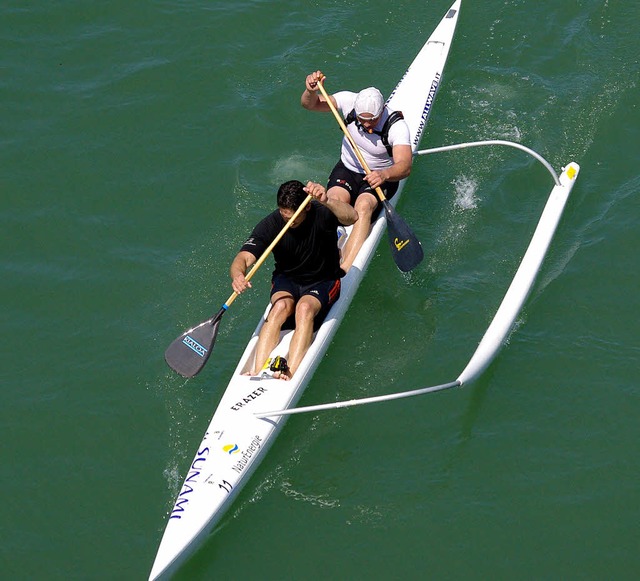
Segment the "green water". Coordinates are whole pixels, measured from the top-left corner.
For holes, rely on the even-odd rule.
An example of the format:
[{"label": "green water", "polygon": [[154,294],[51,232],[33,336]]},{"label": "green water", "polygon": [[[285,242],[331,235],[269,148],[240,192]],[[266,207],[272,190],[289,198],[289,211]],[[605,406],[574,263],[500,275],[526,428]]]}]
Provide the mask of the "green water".
[{"label": "green water", "polygon": [[[341,134],[331,117],[308,113],[298,105],[306,73],[321,68],[332,91],[376,85],[387,95],[450,4],[447,0],[380,2],[238,2],[42,3],[7,0],[0,7],[0,183],[2,332],[0,410],[2,520],[0,570],[5,579],[147,579],[172,504],[219,397],[266,302],[268,267],[226,315],[211,361],[201,375],[188,382],[168,372],[163,350],[184,328],[214,313],[230,293],[228,266],[253,224],[274,206],[275,189],[287,178],[325,180],[338,155]],[[640,575],[638,461],[639,260],[638,210],[640,5],[629,0],[463,1],[458,31],[422,147],[485,139],[509,139],[534,148],[558,169],[573,160],[583,167],[540,276],[507,344],[481,379],[465,388],[403,401],[293,417],[211,540],[177,577],[185,579],[636,579]],[[461,373],[495,312],[527,246],[552,184],[544,168],[520,152],[495,147],[418,158],[398,209],[424,244],[426,259],[416,271],[402,276],[382,243],[334,341],[303,396],[302,405],[383,394],[451,381]]]}]

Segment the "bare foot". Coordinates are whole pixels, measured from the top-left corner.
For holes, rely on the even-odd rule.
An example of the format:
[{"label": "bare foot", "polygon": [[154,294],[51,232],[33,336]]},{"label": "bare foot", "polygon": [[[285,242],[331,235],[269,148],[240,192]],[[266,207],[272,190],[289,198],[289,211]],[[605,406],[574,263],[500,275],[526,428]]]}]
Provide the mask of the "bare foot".
[{"label": "bare foot", "polygon": [[291,372],[289,371],[283,372],[285,371],[278,371],[274,372],[272,377],[275,379],[278,379],[286,381],[290,380],[292,376]]}]

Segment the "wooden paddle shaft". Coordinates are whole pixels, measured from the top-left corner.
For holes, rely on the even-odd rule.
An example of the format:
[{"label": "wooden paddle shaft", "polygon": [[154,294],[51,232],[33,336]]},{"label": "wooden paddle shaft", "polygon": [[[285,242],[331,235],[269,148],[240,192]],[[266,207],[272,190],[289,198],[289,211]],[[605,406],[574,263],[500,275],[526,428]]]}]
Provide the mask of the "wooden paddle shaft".
[{"label": "wooden paddle shaft", "polygon": [[[285,233],[300,214],[312,198],[312,196],[308,195],[291,217],[280,232],[271,243],[253,266],[245,278],[248,282],[261,266],[276,245]],[[230,296],[225,303],[226,307],[229,307],[238,296],[238,293],[234,291]]]},{"label": "wooden paddle shaft", "polygon": [[[322,81],[318,81],[317,84],[323,96],[348,140],[361,165],[367,174],[371,172],[361,152],[347,128],[342,117],[336,109],[330,96],[327,94]],[[381,201],[385,203],[386,199],[381,188],[377,186],[375,189]]]}]

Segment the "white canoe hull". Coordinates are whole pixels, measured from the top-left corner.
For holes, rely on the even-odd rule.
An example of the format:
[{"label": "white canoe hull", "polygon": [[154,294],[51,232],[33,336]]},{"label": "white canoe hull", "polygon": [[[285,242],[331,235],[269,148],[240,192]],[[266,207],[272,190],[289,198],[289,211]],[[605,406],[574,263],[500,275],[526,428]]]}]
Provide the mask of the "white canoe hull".
[{"label": "white canoe hull", "polygon": [[[167,578],[202,544],[217,524],[266,453],[286,420],[286,416],[273,419],[256,417],[255,413],[266,410],[288,409],[295,406],[329,345],[352,300],[386,227],[386,221],[382,212],[348,274],[342,280],[341,297],[332,308],[291,381],[274,380],[270,377],[249,377],[242,374],[252,367],[259,333],[264,317],[260,321],[236,368],[197,451],[171,513],[149,579]],[[411,131],[413,150],[417,148],[430,113],[432,104],[439,86],[457,21],[461,0],[456,0],[415,59],[390,97],[390,108],[402,111]],[[281,341],[272,354],[287,357],[292,331],[281,333]],[[404,186],[402,182],[391,203],[396,204]]]}]

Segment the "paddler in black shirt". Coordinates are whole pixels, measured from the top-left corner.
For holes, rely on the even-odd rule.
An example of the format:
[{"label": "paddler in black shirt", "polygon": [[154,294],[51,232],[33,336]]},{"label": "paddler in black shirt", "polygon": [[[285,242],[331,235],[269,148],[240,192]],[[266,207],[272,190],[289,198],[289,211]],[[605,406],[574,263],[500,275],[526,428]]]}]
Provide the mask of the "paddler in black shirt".
[{"label": "paddler in black shirt", "polygon": [[272,376],[287,380],[292,377],[311,343],[313,332],[317,329],[340,294],[340,279],[345,273],[340,267],[340,254],[337,244],[337,227],[351,225],[357,221],[358,215],[352,206],[342,201],[328,199],[325,188],[318,183],[308,182],[306,186],[298,180],[292,180],[281,185],[277,194],[278,209],[259,222],[232,262],[230,269],[233,290],[239,294],[252,286],[245,278],[246,273],[281,231],[309,194],[314,198],[303,210],[273,249],[275,267],[272,277],[271,308],[259,334],[254,365],[251,375],[257,375],[279,341],[280,329],[294,321],[295,330],[290,345],[288,361]]}]

